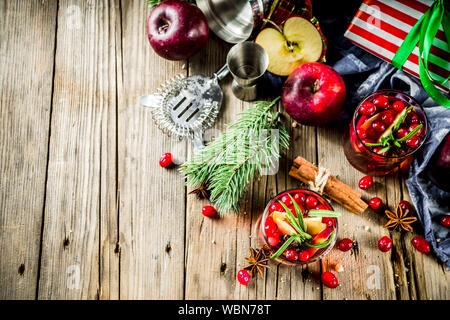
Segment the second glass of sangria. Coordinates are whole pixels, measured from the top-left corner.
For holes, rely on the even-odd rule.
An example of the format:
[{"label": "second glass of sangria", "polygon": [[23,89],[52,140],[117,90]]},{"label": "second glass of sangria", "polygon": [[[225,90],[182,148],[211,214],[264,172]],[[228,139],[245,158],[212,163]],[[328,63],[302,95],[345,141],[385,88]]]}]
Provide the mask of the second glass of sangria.
[{"label": "second glass of sangria", "polygon": [[386,175],[394,172],[399,168],[406,171],[412,161],[414,153],[419,149],[426,139],[428,127],[426,115],[423,108],[411,97],[399,91],[391,90],[383,90],[375,93],[364,99],[356,109],[348,132],[344,137],[344,153],[349,162],[358,170],[369,175]]}]

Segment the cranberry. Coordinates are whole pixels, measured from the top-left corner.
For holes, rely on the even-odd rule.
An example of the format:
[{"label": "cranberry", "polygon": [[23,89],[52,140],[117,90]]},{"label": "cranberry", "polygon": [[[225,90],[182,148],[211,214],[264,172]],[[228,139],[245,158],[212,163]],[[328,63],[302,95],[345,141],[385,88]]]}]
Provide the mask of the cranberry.
[{"label": "cranberry", "polygon": [[367,143],[372,143],[375,141],[368,139],[363,139],[362,142],[364,145],[367,145]]},{"label": "cranberry", "polygon": [[387,111],[385,112],[384,112],[381,118],[382,122],[388,126],[392,124],[394,120],[394,115],[391,111]]},{"label": "cranberry", "polygon": [[450,216],[448,215],[443,215],[440,220],[440,224],[445,227],[450,227]]},{"label": "cranberry", "polygon": [[385,97],[383,96],[379,96],[373,100],[374,105],[379,108],[385,109],[388,108],[389,104],[389,100]]},{"label": "cranberry", "polygon": [[306,196],[302,193],[296,193],[293,198],[294,198],[294,200],[297,204],[302,205],[303,205],[306,199]]},{"label": "cranberry", "polygon": [[336,288],[338,285],[338,281],[334,274],[330,272],[324,272],[321,277],[322,283],[326,286],[330,288]]},{"label": "cranberry", "polygon": [[207,205],[202,208],[202,214],[207,217],[214,217],[217,213],[216,209],[214,207]]},{"label": "cranberry", "polygon": [[353,246],[353,242],[352,240],[348,238],[343,238],[338,244],[338,249],[344,252],[349,251]]},{"label": "cranberry", "polygon": [[357,134],[360,137],[358,138],[365,139],[367,137],[367,133],[365,129],[361,128],[360,128],[356,130]]},{"label": "cranberry", "polygon": [[328,226],[326,227],[332,227],[334,224],[334,218],[328,217],[323,217],[322,219],[322,223],[324,223]]},{"label": "cranberry", "polygon": [[369,188],[373,185],[373,178],[370,176],[363,176],[359,181],[359,185],[358,183],[359,188],[365,190]]},{"label": "cranberry", "polygon": [[296,251],[291,249],[290,249],[286,251],[286,258],[291,261],[297,261],[298,259],[298,255]]},{"label": "cranberry", "polygon": [[379,134],[375,131],[373,127],[369,127],[366,131],[367,135],[367,137],[375,140],[378,138]]},{"label": "cranberry", "polygon": [[320,204],[314,209],[319,210],[327,210],[329,209],[325,206],[321,204]]},{"label": "cranberry", "polygon": [[[377,154],[384,156],[388,155],[387,154],[387,152],[380,153],[380,151],[384,148],[380,146],[381,147],[375,147],[372,151]],[[378,157],[377,159],[379,158],[380,161],[383,160],[382,158]]]},{"label": "cranberry", "polygon": [[370,198],[369,203],[370,207],[374,210],[376,210],[380,209],[380,208],[382,204],[382,200],[378,197],[375,197],[371,199]]},{"label": "cranberry", "polygon": [[285,195],[281,198],[281,202],[287,206],[288,207],[293,205],[293,203],[291,197],[287,196],[289,195]]},{"label": "cranberry", "polygon": [[384,252],[388,252],[392,247],[392,241],[389,237],[385,236],[383,236],[378,242],[378,247],[380,251]]},{"label": "cranberry", "polygon": [[418,136],[414,136],[412,137],[405,142],[407,146],[414,149],[418,147],[420,144],[420,138],[416,137]]},{"label": "cranberry", "polygon": [[380,133],[384,132],[386,129],[386,127],[384,123],[380,121],[377,120],[372,123],[372,128],[373,128],[375,132]]},{"label": "cranberry", "polygon": [[238,281],[243,285],[247,285],[248,284],[250,280],[250,276],[247,270],[243,269],[241,270],[239,270],[237,276]]},{"label": "cranberry", "polygon": [[415,124],[419,123],[419,119],[418,115],[414,112],[410,112],[410,114],[409,112],[406,119],[409,124]]},{"label": "cranberry", "polygon": [[[419,124],[413,124],[409,126],[408,131],[408,132],[412,132],[415,128],[419,126]],[[417,136],[421,135],[423,127],[420,129],[419,129],[415,135],[416,136]]]},{"label": "cranberry", "polygon": [[373,114],[376,110],[376,108],[374,104],[370,102],[364,102],[361,106],[359,110],[361,114],[369,116]]},{"label": "cranberry", "polygon": [[400,206],[403,212],[407,211],[405,210],[411,211],[411,206],[410,202],[409,202],[405,200],[401,200],[399,203]]},{"label": "cranberry", "polygon": [[268,237],[274,236],[274,235],[277,231],[277,226],[273,220],[273,218],[272,216],[268,216],[265,222],[264,229],[265,232]]},{"label": "cranberry", "polygon": [[430,245],[428,241],[423,238],[419,236],[415,236],[412,240],[411,242],[415,249],[416,249],[422,253],[427,254],[430,252]]},{"label": "cranberry", "polygon": [[396,135],[398,139],[402,138],[408,134],[408,131],[404,128],[399,128],[396,134]]},{"label": "cranberry", "polygon": [[299,253],[299,260],[303,262],[305,262],[309,260],[310,256],[309,252],[305,250],[304,250]]},{"label": "cranberry", "polygon": [[399,101],[395,101],[392,105],[392,109],[396,111],[397,112],[401,112],[404,108],[405,107],[403,102],[398,100]]},{"label": "cranberry", "polygon": [[280,241],[279,237],[279,233],[278,232],[273,235],[274,236],[268,237],[268,242],[272,247],[273,245],[273,247],[278,245]]},{"label": "cranberry", "polygon": [[276,211],[279,212],[283,212],[284,210],[284,209],[280,203],[276,202],[274,202],[269,208],[270,213],[272,213]]},{"label": "cranberry", "polygon": [[308,196],[305,201],[305,206],[306,204],[307,209],[311,210],[317,207],[318,203],[318,200],[313,196]]},{"label": "cranberry", "polygon": [[172,154],[170,153],[166,153],[162,155],[159,161],[159,165],[162,167],[168,167],[171,163],[172,165]]}]

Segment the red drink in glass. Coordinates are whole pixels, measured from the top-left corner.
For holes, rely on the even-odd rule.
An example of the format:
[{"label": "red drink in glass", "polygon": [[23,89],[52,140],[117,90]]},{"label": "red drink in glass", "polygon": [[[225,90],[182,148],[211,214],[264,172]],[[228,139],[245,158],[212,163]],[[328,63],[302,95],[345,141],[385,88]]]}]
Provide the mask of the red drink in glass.
[{"label": "red drink in glass", "polygon": [[349,162],[358,170],[369,175],[385,175],[395,172],[398,168],[407,169],[413,158],[413,154],[418,150],[426,139],[428,127],[426,115],[422,107],[411,97],[399,91],[391,90],[383,90],[370,95],[360,103],[355,112],[347,134],[344,138],[344,152]]}]

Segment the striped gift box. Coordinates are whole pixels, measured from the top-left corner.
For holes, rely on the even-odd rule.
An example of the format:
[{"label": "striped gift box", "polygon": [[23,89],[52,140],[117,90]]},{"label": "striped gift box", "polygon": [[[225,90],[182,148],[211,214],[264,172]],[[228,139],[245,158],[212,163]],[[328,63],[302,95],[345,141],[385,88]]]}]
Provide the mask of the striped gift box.
[{"label": "striped gift box", "polygon": [[[434,0],[365,0],[362,4],[347,30],[344,36],[357,45],[377,56],[391,63],[391,61],[400,46],[412,28],[420,18],[429,8]],[[446,79],[450,74],[450,54],[445,35],[441,26],[432,44],[429,61],[429,70],[434,79]],[[417,45],[416,47],[404,65],[403,70],[419,78],[419,49]],[[450,81],[443,86],[438,87],[448,94],[450,87]]]}]

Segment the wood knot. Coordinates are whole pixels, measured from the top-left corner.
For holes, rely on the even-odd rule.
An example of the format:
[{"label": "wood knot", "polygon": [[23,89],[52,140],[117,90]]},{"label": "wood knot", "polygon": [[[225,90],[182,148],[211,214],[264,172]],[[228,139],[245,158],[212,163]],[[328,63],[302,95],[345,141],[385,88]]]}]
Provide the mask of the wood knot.
[{"label": "wood knot", "polygon": [[66,237],[63,242],[63,248],[66,249],[70,244],[70,242],[68,238]]},{"label": "wood knot", "polygon": [[22,276],[23,276],[25,269],[25,265],[23,264],[21,264],[18,269],[18,274]]},{"label": "wood knot", "polygon": [[222,263],[220,267],[220,273],[223,274],[225,273],[227,267],[226,263]]},{"label": "wood knot", "polygon": [[172,244],[168,243],[165,248],[165,252],[168,254],[170,254],[171,250],[172,250],[171,245]]},{"label": "wood knot", "polygon": [[116,242],[116,245],[114,251],[115,254],[119,254],[120,252],[120,247],[119,242]]}]

